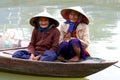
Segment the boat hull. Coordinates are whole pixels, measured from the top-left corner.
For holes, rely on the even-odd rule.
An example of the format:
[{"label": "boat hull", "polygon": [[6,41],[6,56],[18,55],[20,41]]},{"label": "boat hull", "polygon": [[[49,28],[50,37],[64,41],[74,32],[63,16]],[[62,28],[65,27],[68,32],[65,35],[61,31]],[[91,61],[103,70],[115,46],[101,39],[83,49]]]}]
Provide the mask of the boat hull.
[{"label": "boat hull", "polygon": [[41,61],[43,62],[39,61],[40,62],[36,61],[31,61],[22,59],[10,58],[4,57],[0,57],[0,70],[5,71],[7,71],[17,73],[28,74],[33,75],[48,76],[66,77],[85,77],[100,71],[116,63],[118,61],[106,61],[98,63],[98,62],[91,63],[87,62],[51,62]]}]

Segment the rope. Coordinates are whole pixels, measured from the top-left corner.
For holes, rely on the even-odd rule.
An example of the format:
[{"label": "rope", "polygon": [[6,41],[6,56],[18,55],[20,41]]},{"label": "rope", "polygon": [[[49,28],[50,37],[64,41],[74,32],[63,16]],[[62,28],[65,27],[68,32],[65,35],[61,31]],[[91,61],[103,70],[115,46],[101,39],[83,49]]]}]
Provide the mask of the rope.
[{"label": "rope", "polygon": [[118,68],[120,68],[120,66],[116,65],[112,65]]}]

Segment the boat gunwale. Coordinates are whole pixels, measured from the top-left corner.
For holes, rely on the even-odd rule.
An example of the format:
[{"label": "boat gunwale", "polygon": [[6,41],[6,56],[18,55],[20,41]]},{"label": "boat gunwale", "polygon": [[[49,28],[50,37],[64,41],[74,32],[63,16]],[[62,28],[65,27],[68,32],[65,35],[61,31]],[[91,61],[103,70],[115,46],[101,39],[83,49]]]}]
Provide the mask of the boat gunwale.
[{"label": "boat gunwale", "polygon": [[90,63],[86,62],[81,62],[83,61],[75,62],[68,62],[54,61],[33,61],[25,59],[16,58],[12,58],[1,56],[0,57],[0,58],[4,58],[9,59],[15,61],[13,60],[26,62],[38,63],[51,64],[69,64],[67,65],[72,64],[70,65],[75,64],[104,64],[109,63],[107,64],[111,63],[109,64],[114,63],[112,64],[119,62],[117,61],[112,61],[106,60],[102,62],[94,62],[92,63],[88,62]]}]

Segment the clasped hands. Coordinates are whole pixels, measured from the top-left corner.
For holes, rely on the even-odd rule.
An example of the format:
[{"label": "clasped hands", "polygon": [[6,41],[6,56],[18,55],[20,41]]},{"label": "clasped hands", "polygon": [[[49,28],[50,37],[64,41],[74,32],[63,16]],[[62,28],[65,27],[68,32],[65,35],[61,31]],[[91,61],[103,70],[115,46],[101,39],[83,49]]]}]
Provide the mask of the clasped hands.
[{"label": "clasped hands", "polygon": [[35,56],[33,55],[35,54],[31,54],[30,58],[29,59],[29,60],[36,61],[40,59],[41,55]]},{"label": "clasped hands", "polygon": [[75,39],[75,37],[72,37],[68,38],[64,38],[64,42],[65,41],[69,42],[71,39]]}]

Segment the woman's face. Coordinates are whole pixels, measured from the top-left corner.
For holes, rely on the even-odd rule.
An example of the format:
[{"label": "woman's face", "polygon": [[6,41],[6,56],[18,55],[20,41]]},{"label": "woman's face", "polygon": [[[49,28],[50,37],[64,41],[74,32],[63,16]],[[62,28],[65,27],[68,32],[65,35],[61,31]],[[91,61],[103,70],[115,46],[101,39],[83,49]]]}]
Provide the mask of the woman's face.
[{"label": "woman's face", "polygon": [[39,20],[39,22],[38,22],[41,27],[43,28],[47,28],[49,24],[49,18],[45,17],[40,17]]},{"label": "woman's face", "polygon": [[69,18],[71,22],[76,22],[77,21],[79,17],[79,13],[75,11],[71,11],[69,15]]}]

